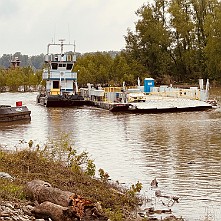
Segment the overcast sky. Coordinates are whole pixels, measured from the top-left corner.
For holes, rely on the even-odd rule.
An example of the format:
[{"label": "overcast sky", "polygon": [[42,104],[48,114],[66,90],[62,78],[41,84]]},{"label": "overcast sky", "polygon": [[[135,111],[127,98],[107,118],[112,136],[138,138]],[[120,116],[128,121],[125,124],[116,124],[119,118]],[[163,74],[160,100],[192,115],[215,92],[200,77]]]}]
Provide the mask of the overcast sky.
[{"label": "overcast sky", "polygon": [[16,52],[29,55],[37,55],[41,53],[46,53],[47,45],[55,38],[56,41],[61,38],[66,39],[66,43],[75,41],[76,45],[76,51],[81,53],[90,52],[116,50],[118,51],[126,47],[124,37],[127,33],[127,28],[134,30],[136,22],[139,18],[135,15],[135,11],[148,1],[140,0],[0,0],[0,56],[3,54],[13,54]]}]

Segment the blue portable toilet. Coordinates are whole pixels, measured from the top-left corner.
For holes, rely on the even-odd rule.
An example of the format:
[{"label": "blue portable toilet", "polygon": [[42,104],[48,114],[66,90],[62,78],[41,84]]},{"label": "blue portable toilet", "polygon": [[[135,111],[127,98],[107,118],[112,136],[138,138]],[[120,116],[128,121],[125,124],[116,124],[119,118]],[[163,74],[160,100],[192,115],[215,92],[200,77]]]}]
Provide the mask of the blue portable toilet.
[{"label": "blue portable toilet", "polygon": [[151,88],[154,87],[154,79],[152,78],[145,78],[144,81],[144,93],[150,93],[151,92]]}]

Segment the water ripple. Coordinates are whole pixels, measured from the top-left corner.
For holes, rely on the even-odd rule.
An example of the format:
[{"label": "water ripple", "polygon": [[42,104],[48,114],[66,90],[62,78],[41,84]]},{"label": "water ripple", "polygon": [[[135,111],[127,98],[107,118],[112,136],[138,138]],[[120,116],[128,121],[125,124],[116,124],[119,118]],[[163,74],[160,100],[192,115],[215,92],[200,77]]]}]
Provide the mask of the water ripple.
[{"label": "water ripple", "polygon": [[128,185],[135,183],[139,180],[144,185],[143,194],[149,193],[151,180],[156,177],[159,183],[159,188],[169,195],[178,195],[180,198],[180,203],[172,208],[174,212],[184,217],[188,220],[199,220],[209,214],[216,221],[221,220],[221,139],[221,112],[216,111],[204,112],[178,113],[154,114],[119,114],[95,108],[46,108],[35,104],[36,93],[5,93],[0,95],[1,104],[5,104],[14,105],[16,101],[22,100],[24,105],[27,105],[32,112],[32,119],[30,123],[11,123],[1,124],[0,133],[0,144],[8,148],[17,148],[25,146],[31,138],[36,143],[43,144],[50,139],[56,140],[60,139],[61,134],[69,134],[72,139],[74,144],[79,151],[86,150],[95,161],[97,169],[102,168],[109,173],[113,180],[117,180]]}]

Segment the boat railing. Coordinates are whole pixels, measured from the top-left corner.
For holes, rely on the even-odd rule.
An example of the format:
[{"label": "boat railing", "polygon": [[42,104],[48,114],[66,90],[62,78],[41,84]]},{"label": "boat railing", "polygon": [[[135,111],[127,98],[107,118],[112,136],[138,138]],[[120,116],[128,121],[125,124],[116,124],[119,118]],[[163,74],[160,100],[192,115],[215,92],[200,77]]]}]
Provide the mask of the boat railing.
[{"label": "boat railing", "polygon": [[46,63],[51,62],[76,62],[76,55],[72,52],[68,53],[62,54],[46,54],[45,57],[45,61]]},{"label": "boat railing", "polygon": [[60,79],[65,80],[63,79],[70,80],[76,80],[77,78],[77,72],[63,71],[59,72],[57,71],[53,71],[47,72],[49,71],[45,70],[42,75],[43,80],[56,79]]},{"label": "boat railing", "polygon": [[183,98],[197,100],[203,100],[203,101],[207,100],[207,92],[204,90],[199,89],[194,87],[194,88],[185,89],[177,88],[164,88],[163,90],[158,87],[154,87],[149,94],[152,95],[154,95],[166,97]]}]

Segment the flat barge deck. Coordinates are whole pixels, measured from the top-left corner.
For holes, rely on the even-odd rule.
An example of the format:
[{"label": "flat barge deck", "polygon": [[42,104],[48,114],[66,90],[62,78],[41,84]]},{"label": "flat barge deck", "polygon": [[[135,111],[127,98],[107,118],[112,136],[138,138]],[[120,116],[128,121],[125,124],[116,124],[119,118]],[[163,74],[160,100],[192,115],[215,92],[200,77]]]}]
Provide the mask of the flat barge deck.
[{"label": "flat barge deck", "polygon": [[185,99],[179,100],[181,99],[173,99],[173,100],[164,98],[166,99],[161,100],[157,99],[150,100],[145,102],[123,103],[111,103],[100,101],[91,101],[87,103],[87,105],[96,107],[108,110],[112,112],[117,112],[138,113],[159,113],[178,112],[184,112],[199,111],[203,111],[207,110],[212,109],[212,105],[205,103],[207,102],[189,100]]}]

